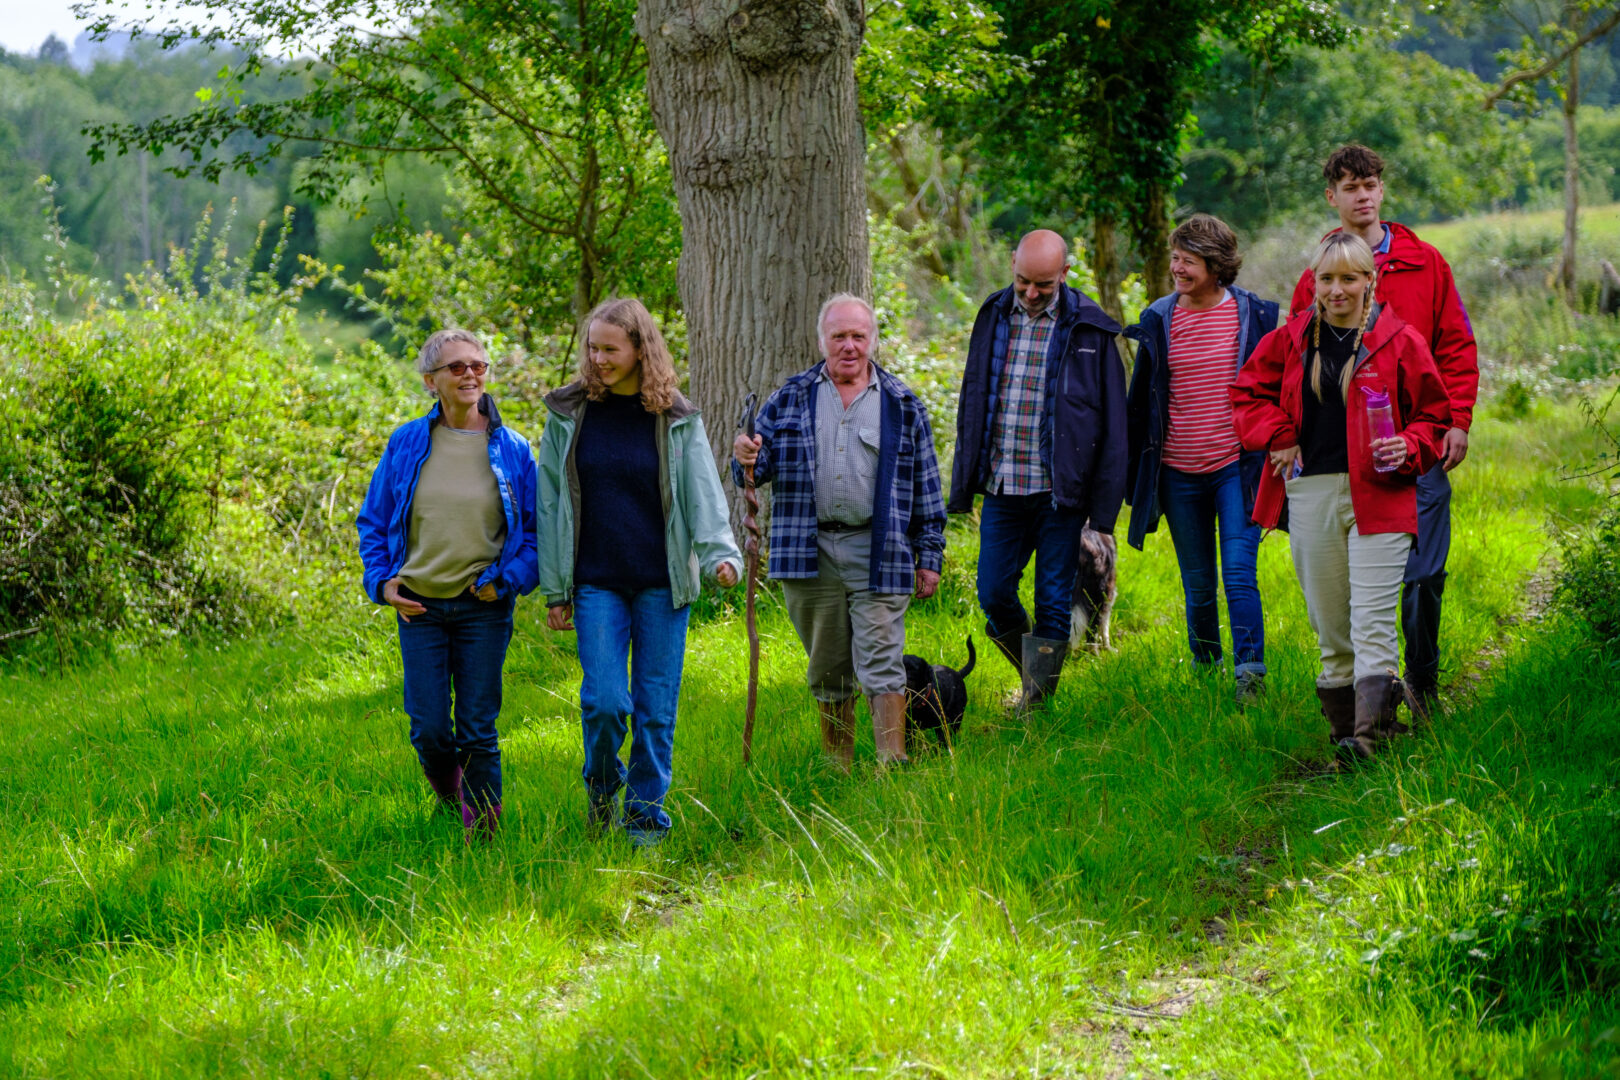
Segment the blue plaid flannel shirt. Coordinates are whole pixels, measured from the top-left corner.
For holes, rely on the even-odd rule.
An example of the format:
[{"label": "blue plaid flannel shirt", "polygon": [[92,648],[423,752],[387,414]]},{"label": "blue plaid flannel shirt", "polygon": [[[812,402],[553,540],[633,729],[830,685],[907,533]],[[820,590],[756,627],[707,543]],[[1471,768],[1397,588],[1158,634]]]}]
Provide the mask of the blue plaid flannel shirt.
[{"label": "blue plaid flannel shirt", "polygon": [[[911,593],[915,586],[915,568],[940,572],[943,566],[945,513],[936,454],[926,409],[904,383],[873,364],[883,395],[877,484],[872,523],[872,558],[869,586],[876,593]],[[818,577],[818,527],[814,486],[815,458],[815,382],[824,365],[820,364],[790,378],[765,402],[756,419],[756,431],[763,439],[755,470],[756,486],[773,485],[768,575],[774,579],[804,579]],[[740,488],[743,483],[742,467],[732,460],[733,481]]]}]

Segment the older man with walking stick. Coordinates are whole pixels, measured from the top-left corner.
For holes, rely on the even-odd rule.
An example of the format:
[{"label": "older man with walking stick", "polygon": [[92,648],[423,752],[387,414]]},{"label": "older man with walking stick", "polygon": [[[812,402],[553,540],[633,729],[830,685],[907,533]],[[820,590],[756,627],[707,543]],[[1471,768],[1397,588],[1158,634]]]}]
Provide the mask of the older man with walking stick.
[{"label": "older man with walking stick", "polygon": [[848,770],[854,757],[854,693],[858,686],[870,699],[878,763],[905,763],[904,618],[912,594],[924,600],[936,592],[943,563],[945,516],[933,439],[925,407],[903,383],[874,363],[878,330],[871,305],[856,296],[840,293],[824,303],[817,322],[823,361],[787,380],[760,409],[754,435],[739,434],[734,444],[733,480],[741,487],[750,466],[755,484],[773,489],[769,576],[782,582],[787,610],[808,656],[807,679],[818,704],[823,748],[836,767]]}]

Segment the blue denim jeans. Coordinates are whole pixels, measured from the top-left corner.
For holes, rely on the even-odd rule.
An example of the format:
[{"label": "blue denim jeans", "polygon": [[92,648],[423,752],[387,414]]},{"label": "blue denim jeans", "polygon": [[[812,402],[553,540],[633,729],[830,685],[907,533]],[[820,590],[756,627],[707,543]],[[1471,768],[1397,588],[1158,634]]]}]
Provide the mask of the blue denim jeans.
[{"label": "blue denim jeans", "polygon": [[513,626],[514,597],[509,595],[487,603],[468,593],[444,600],[401,591],[427,608],[423,614],[397,620],[403,667],[404,708],[410,720],[410,739],[428,776],[446,776],[459,763],[462,769],[461,792],[463,802],[474,807],[498,806],[502,799],[501,766],[497,726],[502,700],[502,669]]},{"label": "blue denim jeans", "polygon": [[1189,642],[1195,663],[1214,664],[1223,658],[1217,598],[1216,544],[1218,538],[1220,571],[1229,613],[1237,673],[1264,673],[1264,622],[1257,580],[1257,553],[1262,531],[1246,510],[1239,462],[1213,472],[1194,475],[1165,465],[1161,468],[1159,502],[1175,547],[1184,590]]},{"label": "blue denim jeans", "polygon": [[1031,495],[985,495],[981,511],[977,590],[979,603],[987,618],[992,634],[1010,633],[1027,624],[1027,614],[1019,598],[1019,583],[1032,554],[1036,559],[1034,635],[1049,639],[1067,639],[1070,633],[1072,597],[1077,573],[1080,537],[1086,519],[1080,511],[1054,508],[1050,491]]},{"label": "blue denim jeans", "polygon": [[[626,593],[581,584],[574,591],[574,617],[583,676],[580,694],[585,762],[582,773],[589,800],[606,803],[625,787],[624,826],[633,839],[656,839],[672,826],[662,804],[671,782],[673,745],[690,606],[673,608],[669,587]],[[633,734],[627,770],[619,756],[629,720]]]}]

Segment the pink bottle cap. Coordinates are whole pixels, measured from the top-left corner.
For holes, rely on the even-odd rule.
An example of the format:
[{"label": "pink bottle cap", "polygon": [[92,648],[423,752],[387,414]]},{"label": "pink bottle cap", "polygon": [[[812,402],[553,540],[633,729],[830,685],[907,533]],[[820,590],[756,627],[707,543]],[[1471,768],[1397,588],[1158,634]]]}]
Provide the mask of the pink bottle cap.
[{"label": "pink bottle cap", "polygon": [[1366,398],[1368,407],[1373,408],[1386,408],[1390,406],[1390,400],[1387,392],[1373,389],[1364,385],[1359,388]]}]

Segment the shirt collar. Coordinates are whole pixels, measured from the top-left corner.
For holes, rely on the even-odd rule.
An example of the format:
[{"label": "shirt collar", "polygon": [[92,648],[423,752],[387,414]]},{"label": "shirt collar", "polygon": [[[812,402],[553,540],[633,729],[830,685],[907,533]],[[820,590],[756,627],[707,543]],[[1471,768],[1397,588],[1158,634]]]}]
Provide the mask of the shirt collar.
[{"label": "shirt collar", "polygon": [[[869,361],[869,377],[866,389],[872,389],[878,385],[878,373],[875,364]],[[825,361],[823,361],[820,372],[815,381],[817,384],[826,383],[833,386]]]},{"label": "shirt collar", "polygon": [[1374,250],[1374,255],[1387,255],[1390,250],[1392,239],[1392,231],[1387,223],[1380,223],[1383,230],[1383,237],[1380,243]]}]

